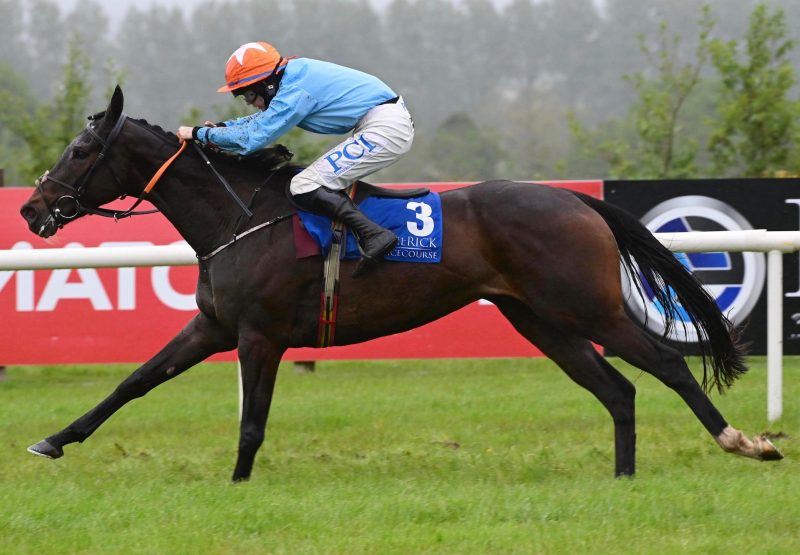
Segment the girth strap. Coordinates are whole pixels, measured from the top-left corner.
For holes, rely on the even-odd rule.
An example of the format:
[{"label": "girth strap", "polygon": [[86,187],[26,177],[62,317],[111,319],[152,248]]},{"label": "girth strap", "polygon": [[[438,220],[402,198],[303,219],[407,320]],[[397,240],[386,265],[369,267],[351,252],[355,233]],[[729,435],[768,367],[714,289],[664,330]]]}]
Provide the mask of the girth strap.
[{"label": "girth strap", "polygon": [[[334,344],[336,326],[339,301],[339,285],[340,265],[347,239],[347,235],[344,223],[335,219],[332,223],[332,244],[324,263],[324,281],[321,296],[320,313],[318,331],[317,347],[328,347]],[[351,198],[355,198],[358,182],[356,182],[345,191]]]}]

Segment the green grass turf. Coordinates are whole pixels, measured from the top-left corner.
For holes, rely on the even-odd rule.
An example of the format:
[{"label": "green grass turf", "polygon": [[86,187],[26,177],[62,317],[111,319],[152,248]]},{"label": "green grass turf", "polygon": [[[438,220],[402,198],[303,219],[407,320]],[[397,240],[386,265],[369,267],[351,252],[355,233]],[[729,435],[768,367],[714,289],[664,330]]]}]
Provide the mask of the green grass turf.
[{"label": "green grass turf", "polygon": [[750,434],[769,430],[789,435],[776,441],[787,457],[781,462],[762,463],[723,453],[679,398],[654,379],[611,359],[637,386],[638,473],[635,479],[614,480],[612,421],[600,404],[547,360],[447,360],[319,363],[315,374],[297,374],[286,364],[279,375],[265,446],[259,452],[250,483],[230,484],[237,441],[238,394],[235,364],[205,364],[191,370],[122,409],[83,444],[67,446],[64,459],[52,461],[26,454],[25,447],[64,427],[110,392],[133,367],[11,367],[0,391],[0,553],[322,553],[800,553],[800,467],[796,445],[800,416],[800,360],[785,358],[784,418],[767,426],[764,358],[751,359],[751,372],[714,402],[732,425]]}]

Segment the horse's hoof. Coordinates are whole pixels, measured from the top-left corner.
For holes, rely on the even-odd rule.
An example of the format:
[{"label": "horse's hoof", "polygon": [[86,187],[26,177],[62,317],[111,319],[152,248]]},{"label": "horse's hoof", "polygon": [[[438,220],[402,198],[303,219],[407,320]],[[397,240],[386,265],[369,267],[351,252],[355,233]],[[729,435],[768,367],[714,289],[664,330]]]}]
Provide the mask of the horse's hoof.
[{"label": "horse's hoof", "polygon": [[767,461],[780,460],[784,458],[783,454],[778,449],[768,438],[762,435],[757,437],[758,442],[760,445],[760,452],[759,459],[763,461]]},{"label": "horse's hoof", "polygon": [[54,446],[46,440],[43,440],[27,448],[27,451],[35,455],[51,459],[56,459],[63,456],[63,449]]}]

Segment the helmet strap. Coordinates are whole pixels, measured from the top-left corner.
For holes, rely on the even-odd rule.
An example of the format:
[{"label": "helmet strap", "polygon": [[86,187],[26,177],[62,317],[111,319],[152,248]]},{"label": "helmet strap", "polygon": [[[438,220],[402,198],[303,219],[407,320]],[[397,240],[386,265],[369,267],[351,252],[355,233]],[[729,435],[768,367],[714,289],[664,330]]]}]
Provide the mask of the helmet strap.
[{"label": "helmet strap", "polygon": [[278,92],[279,85],[285,70],[285,67],[280,69],[281,64],[285,59],[281,57],[272,72],[264,81],[264,93],[265,105],[268,106],[272,99]]},{"label": "helmet strap", "polygon": [[269,76],[257,82],[233,91],[234,96],[239,96],[248,90],[252,90],[258,95],[263,97],[265,102],[265,111],[271,101],[277,94],[280,82],[283,76],[286,67],[280,68],[285,59],[280,58],[275,67]]}]

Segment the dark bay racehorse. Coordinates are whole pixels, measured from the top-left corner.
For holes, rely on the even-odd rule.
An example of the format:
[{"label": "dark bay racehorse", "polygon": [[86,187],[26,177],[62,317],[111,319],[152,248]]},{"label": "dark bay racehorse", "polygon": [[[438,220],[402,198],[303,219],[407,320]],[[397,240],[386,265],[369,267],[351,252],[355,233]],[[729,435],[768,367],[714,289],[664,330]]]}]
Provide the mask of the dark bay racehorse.
[{"label": "dark bay racehorse", "polygon": [[[351,278],[354,262],[343,262],[336,344],[349,344],[418,327],[479,299],[490,299],[523,336],[551,358],[576,382],[594,394],[612,415],[615,429],[615,475],[633,475],[635,467],[634,386],[592,347],[593,341],[655,377],[679,394],[723,450],[766,461],[783,457],[766,437],[749,438],[728,424],[703,391],[713,386],[724,389],[746,370],[733,328],[693,276],[631,215],[602,201],[561,189],[503,181],[491,181],[441,194],[444,219],[443,255],[441,264],[384,263],[366,278]],[[290,220],[280,218],[293,212],[283,190],[293,171],[283,168],[259,194],[247,225],[277,220],[199,263],[197,302],[200,312],[163,350],[129,376],[105,400],[64,429],[28,449],[49,458],[62,457],[64,445],[85,440],[119,408],[217,352],[237,349],[242,368],[243,402],[238,453],[233,480],[249,478],[257,450],[262,443],[279,362],[287,347],[314,346],[319,316],[322,257],[296,259]],[[126,119],[121,90],[117,88],[105,113],[98,114],[72,142],[52,170],[44,176],[21,212],[33,232],[48,238],[73,217],[78,217],[123,195],[141,197],[145,183],[180,146],[176,137],[141,120]],[[212,253],[241,228],[241,211],[193,149],[188,149],[169,169],[148,197],[199,255]],[[621,285],[620,258],[630,273],[640,272],[656,291],[660,302],[673,312],[675,299],[693,316],[693,323],[703,341],[708,365],[702,389],[677,351],[647,334],[625,314]],[[210,159],[243,198],[249,198],[268,173],[251,163],[209,153]]]}]

